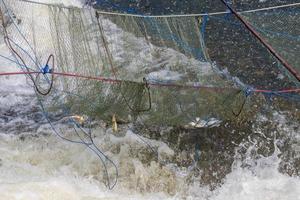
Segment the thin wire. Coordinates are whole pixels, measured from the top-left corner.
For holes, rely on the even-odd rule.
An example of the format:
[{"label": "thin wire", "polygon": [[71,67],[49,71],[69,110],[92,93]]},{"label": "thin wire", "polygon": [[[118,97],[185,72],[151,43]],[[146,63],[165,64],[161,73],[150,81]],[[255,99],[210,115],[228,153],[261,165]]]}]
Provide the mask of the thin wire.
[{"label": "thin wire", "polygon": [[[102,11],[96,11],[100,14],[113,15],[124,16],[128,16],[144,18],[165,18],[184,17],[193,17],[208,16],[221,15],[230,13],[232,12],[224,11],[220,12],[204,13],[196,14],[192,14],[168,15],[147,15],[133,14],[121,13]],[[250,13],[264,11],[275,9],[284,8],[288,7],[299,6],[300,4],[300,3],[292,3],[294,4],[289,4],[278,6],[269,7],[257,9],[242,11],[237,12],[240,14],[246,13]]]},{"label": "thin wire", "polygon": [[[5,34],[5,37],[4,37],[8,47],[12,51],[14,56],[16,56],[20,59],[23,64],[19,66],[23,66],[26,68],[27,72],[15,72],[3,73],[0,75],[14,75],[25,74],[29,75],[35,86],[36,90],[36,94],[38,93],[42,95],[48,95],[52,89],[54,77],[53,71],[35,72],[31,72],[29,67],[26,64],[24,60],[12,46],[11,42],[28,55],[31,60],[34,61],[34,60],[28,52],[17,44],[12,40],[9,38],[8,34],[4,25],[3,26]],[[98,156],[103,164],[105,169],[105,173],[107,178],[107,182],[108,182],[106,186],[110,189],[113,189],[116,184],[117,184],[118,176],[118,171],[117,167],[114,162],[107,157],[95,144],[92,138],[91,134],[92,133],[88,134],[77,124],[77,125],[84,134],[89,136],[91,143],[87,143],[83,141],[76,129],[75,131],[80,140],[81,141],[76,141],[68,139],[63,136],[56,130],[48,116],[42,103],[38,95],[37,96],[40,104],[45,117],[57,136],[62,139],[69,142],[79,144],[84,144]],[[49,89],[45,91],[47,92],[42,92],[37,85],[36,82],[39,77],[40,74],[51,74],[51,80],[49,84]],[[110,179],[106,165],[105,161],[102,159],[101,155],[104,156],[105,160],[107,160],[112,163],[116,170],[116,177],[115,181],[111,184]],[[49,62],[52,61],[52,71],[54,68],[54,56],[51,54],[48,58],[47,62],[45,67],[49,67]],[[30,44],[29,43],[26,39],[26,38],[19,29],[17,26],[18,31],[22,36],[29,46],[31,48]],[[35,81],[32,76],[33,74],[37,74]],[[18,59],[16,59],[15,63],[19,64]],[[7,8],[4,2],[5,1],[2,1],[6,8]],[[37,66],[38,66],[38,64],[34,62]],[[4,57],[7,59],[9,58]],[[13,60],[8,59],[11,61]]]},{"label": "thin wire", "polygon": [[[19,49],[27,55],[31,61],[35,64],[38,69],[42,69],[37,61],[35,61],[35,59],[30,55],[28,51],[27,51],[19,45],[7,35],[3,38],[5,38],[5,41],[9,40],[9,43],[12,43]],[[10,51],[12,47],[13,50],[14,48],[13,49],[11,44],[10,44],[9,45]],[[32,69],[33,70],[32,68],[27,67],[28,69]]]},{"label": "thin wire", "polygon": [[[216,87],[192,85],[188,85],[170,84],[150,83],[148,83],[149,86],[156,87],[168,87],[194,89],[199,89],[211,91],[220,92],[228,90],[234,90],[238,92],[242,91],[241,90],[236,88],[226,88]],[[101,82],[105,82],[113,84],[123,82],[139,84],[143,84],[141,82],[137,82],[118,79],[114,79],[103,77],[86,76],[78,74],[69,73],[55,72],[51,72],[51,74],[67,77],[71,77],[80,78],[91,80],[96,80]],[[276,93],[280,94],[289,93],[298,93],[300,92],[300,88],[286,88],[288,89],[271,90],[257,89],[253,89],[253,92],[258,93]],[[11,72],[7,73],[0,73],[0,76],[13,75],[17,75],[32,74],[43,73],[41,72]]]},{"label": "thin wire", "polygon": [[[112,15],[125,16],[140,17],[157,18],[161,18],[180,17],[192,17],[205,16],[209,15],[209,16],[226,14],[231,12],[226,11],[220,12],[204,13],[194,14],[190,14],[170,15],[143,15],[135,14],[117,13],[113,12],[99,11],[98,9],[99,14],[105,14]],[[300,5],[300,1],[299,3],[295,3],[282,5],[269,7],[257,9],[248,10],[237,12],[241,14],[244,13],[250,13],[254,12],[265,11],[275,9],[284,8],[288,7],[299,6]],[[18,0],[18,1],[30,3],[43,5],[47,6],[51,6],[68,9],[73,8],[78,8],[80,7],[72,6],[65,6],[62,4],[54,4],[39,2],[28,0]]]},{"label": "thin wire", "polygon": [[[50,126],[56,135],[61,139],[71,143],[84,145],[87,147],[97,155],[101,161],[105,169],[105,172],[107,179],[108,184],[106,186],[111,190],[114,188],[117,183],[118,179],[118,169],[115,163],[102,152],[97,146],[94,142],[93,137],[92,139],[91,129],[88,134],[80,125],[73,120],[71,120],[72,123],[82,131],[85,135],[89,137],[90,143],[85,142],[80,136],[77,130],[75,129],[76,134],[80,140],[81,141],[77,141],[73,140],[67,138],[62,135],[63,133],[61,129],[60,128],[60,132],[56,129],[54,125],[48,116],[47,112],[40,98],[38,98],[38,101],[41,107],[42,111],[43,114]],[[101,155],[113,165],[116,171],[116,176],[115,181],[111,185],[110,179],[105,161],[104,160],[101,156]],[[65,110],[63,107],[61,109]]]}]

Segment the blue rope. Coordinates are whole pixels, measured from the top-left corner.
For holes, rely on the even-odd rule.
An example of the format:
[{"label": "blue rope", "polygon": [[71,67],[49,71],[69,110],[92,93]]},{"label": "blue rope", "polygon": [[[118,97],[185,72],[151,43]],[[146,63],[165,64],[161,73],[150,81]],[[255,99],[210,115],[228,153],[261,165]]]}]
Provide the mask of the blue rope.
[{"label": "blue rope", "polygon": [[32,62],[36,65],[37,69],[41,70],[39,69],[41,69],[40,65],[41,66],[30,54],[29,52],[24,49],[24,48],[19,45],[13,40],[9,38],[6,38],[11,42],[18,48],[26,54]]},{"label": "blue rope", "polygon": [[19,66],[23,66],[20,68],[26,67],[20,63],[19,62],[12,59],[8,57],[4,56],[0,54],[0,58],[1,57],[9,61],[18,65]]},{"label": "blue rope", "polygon": [[[105,171],[107,178],[108,183],[107,187],[110,189],[113,189],[117,182],[117,178],[116,178],[114,183],[112,184],[111,185],[110,180],[108,172],[105,161],[103,160],[102,156],[111,163],[115,167],[116,171],[116,177],[119,177],[118,176],[118,171],[117,167],[112,160],[111,160],[95,145],[91,136],[91,133],[88,133],[81,127],[73,121],[73,122],[85,135],[89,135],[91,142],[86,144],[85,140],[84,142],[77,131],[76,132],[80,140],[81,141],[76,141],[66,138],[59,133],[54,126],[49,117],[48,113],[47,113],[41,100],[38,95],[37,93],[38,101],[42,109],[42,113],[43,113],[47,121],[50,125],[56,135],[63,140],[73,143],[78,144],[83,144],[96,154],[104,165]],[[11,42],[24,52],[27,56],[29,56],[30,60],[34,62],[36,66],[40,69],[43,74],[51,73],[52,70],[50,69],[49,65],[45,65],[44,67],[40,67],[41,65],[33,59],[28,51],[27,51],[12,40],[8,38]],[[15,23],[11,15],[9,13],[9,16],[13,22],[17,30],[28,45],[30,49],[34,52],[34,51],[30,44],[23,33]],[[18,59],[14,58],[17,60],[15,61],[3,56],[2,57],[7,59],[13,62],[18,64],[20,66],[26,67],[26,69],[30,69],[26,66],[24,66],[19,63]],[[8,10],[6,5],[3,0],[2,1],[6,9],[7,10]]]},{"label": "blue rope", "polygon": [[52,70],[47,63],[41,70],[42,74],[44,74],[44,75],[52,72]]},{"label": "blue rope", "polygon": [[246,88],[244,91],[244,95],[245,93],[246,98],[250,96],[254,93],[254,89],[251,87]]},{"label": "blue rope", "polygon": [[[106,174],[108,183],[107,186],[109,189],[113,189],[116,184],[117,184],[118,176],[118,169],[115,163],[104,154],[97,146],[94,142],[92,136],[91,129],[90,127],[87,133],[87,131],[83,129],[83,127],[73,120],[68,120],[71,122],[78,128],[82,131],[84,135],[88,136],[88,137],[90,141],[89,143],[84,141],[80,136],[80,135],[76,129],[74,127],[75,132],[78,137],[80,141],[72,140],[67,138],[63,136],[63,132],[61,130],[60,132],[56,129],[54,125],[50,119],[48,114],[40,98],[38,96],[38,101],[42,109],[42,112],[46,120],[50,125],[50,126],[56,135],[61,139],[71,143],[77,144],[81,144],[85,146],[95,153],[96,155],[101,161],[104,167],[105,173]],[[111,184],[110,179],[108,174],[108,170],[105,162],[104,159],[110,162],[114,167],[116,171],[116,177],[115,181]],[[65,114],[69,113],[63,105],[65,104],[61,103],[61,107]]]}]

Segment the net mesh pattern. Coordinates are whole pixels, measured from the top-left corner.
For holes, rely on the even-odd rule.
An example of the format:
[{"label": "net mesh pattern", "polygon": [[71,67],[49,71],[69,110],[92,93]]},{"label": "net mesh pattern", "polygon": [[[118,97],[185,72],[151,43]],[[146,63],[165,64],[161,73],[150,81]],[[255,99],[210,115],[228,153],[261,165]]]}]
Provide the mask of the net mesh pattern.
[{"label": "net mesh pattern", "polygon": [[[246,118],[251,112],[245,111],[249,108],[253,110],[251,103],[245,103],[248,95],[244,93],[248,87],[274,89],[295,86],[297,83],[284,68],[249,32],[231,13],[213,16],[155,17],[130,16],[105,14],[93,9],[66,8],[61,6],[37,4],[19,1],[3,0],[1,6],[11,46],[25,62],[25,67],[17,56],[20,67],[39,71],[43,69],[49,56],[53,54],[54,62],[47,62],[50,68],[54,69],[55,74],[49,73],[39,74],[38,77],[30,77],[41,90],[46,90],[53,78],[53,88],[48,96],[38,95],[50,119],[60,119],[74,115],[85,115],[95,119],[109,120],[115,115],[120,122],[142,122],[148,124],[177,126],[195,124],[201,119],[213,118],[227,120],[237,117],[243,107],[243,114]],[[291,10],[262,11],[242,14],[292,65],[299,66],[299,59],[296,53],[299,48],[298,39],[299,7]],[[283,17],[293,10],[293,14],[287,18]],[[293,43],[289,37],[295,37]],[[258,94],[255,99],[261,99]]]}]

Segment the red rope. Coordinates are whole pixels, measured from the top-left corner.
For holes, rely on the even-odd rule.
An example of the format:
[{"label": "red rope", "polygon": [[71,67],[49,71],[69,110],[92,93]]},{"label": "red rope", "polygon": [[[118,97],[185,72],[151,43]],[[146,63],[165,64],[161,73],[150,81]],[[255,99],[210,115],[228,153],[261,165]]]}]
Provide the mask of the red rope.
[{"label": "red rope", "polygon": [[[240,89],[232,88],[228,88],[210,87],[206,86],[188,85],[170,84],[151,83],[148,83],[149,86],[156,87],[174,87],[186,89],[201,89],[215,91],[220,91],[218,92],[224,91],[229,89],[234,90],[238,90]],[[87,76],[78,74],[70,73],[55,72],[52,74],[57,75],[69,77],[81,78],[91,80],[96,80],[104,82],[115,83],[121,83],[125,81],[125,80],[116,79],[110,78],[101,77]],[[139,83],[141,82],[127,81],[125,82]]]},{"label": "red rope", "polygon": [[[150,86],[157,87],[173,87],[191,89],[201,89],[215,91],[224,91],[229,89],[234,90],[238,90],[240,89],[231,88],[227,88],[211,87],[207,86],[191,85],[168,84],[152,83],[147,84]],[[102,77],[90,76],[82,75],[73,73],[55,72],[54,72],[50,74],[52,74],[65,77],[84,78],[82,79],[94,80],[111,83],[120,83],[124,82],[124,80],[109,78]],[[300,88],[293,88],[289,89],[284,89],[276,91],[271,90],[255,89],[254,88],[253,92],[258,93],[300,93]],[[0,73],[0,76],[10,76],[19,75],[36,74],[40,74],[43,72],[3,72],[5,73]],[[126,82],[138,83],[140,82],[128,81]]]},{"label": "red rope", "polygon": [[69,77],[81,78],[91,80],[96,80],[105,82],[116,83],[121,83],[122,81],[123,80],[109,78],[101,77],[89,76],[77,74],[71,73],[55,72],[52,73],[55,75],[57,75]]},{"label": "red rope", "polygon": [[[190,89],[191,88],[196,89],[200,89],[216,91],[224,91],[228,89],[235,89],[233,88],[222,88],[203,86],[186,85],[172,84],[166,84],[152,83],[148,83],[149,86],[156,87],[173,87]],[[120,83],[124,82],[124,80],[116,79],[101,77],[88,76],[77,74],[69,73],[55,72],[52,74],[62,76],[71,77],[82,78],[90,80],[95,80],[112,83]],[[126,82],[139,83],[139,82],[130,81],[126,81]],[[238,90],[237,88],[236,90]]]},{"label": "red rope", "polygon": [[0,73],[0,76],[6,76],[21,75],[29,75],[34,74],[38,74],[41,72],[2,72],[4,73]]}]

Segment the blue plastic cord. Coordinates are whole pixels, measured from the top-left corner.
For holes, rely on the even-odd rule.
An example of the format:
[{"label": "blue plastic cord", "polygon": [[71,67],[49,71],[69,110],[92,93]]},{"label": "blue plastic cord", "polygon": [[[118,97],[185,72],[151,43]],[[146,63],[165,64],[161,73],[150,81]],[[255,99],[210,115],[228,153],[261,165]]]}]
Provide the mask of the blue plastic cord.
[{"label": "blue plastic cord", "polygon": [[245,89],[244,92],[245,96],[247,97],[251,96],[254,92],[254,88],[250,87],[249,87]]},{"label": "blue plastic cord", "polygon": [[[42,112],[46,120],[50,125],[55,134],[61,139],[71,143],[84,145],[97,155],[97,156],[101,161],[104,167],[105,173],[107,177],[108,184],[107,187],[112,190],[117,183],[118,178],[118,169],[115,163],[104,154],[97,146],[93,141],[91,134],[91,130],[90,128],[88,132],[82,128],[82,126],[77,123],[73,120],[70,120],[74,125],[82,131],[85,135],[89,137],[90,141],[89,143],[85,142],[80,136],[78,132],[74,127],[75,131],[75,132],[79,139],[79,141],[72,140],[64,137],[63,134],[58,131],[54,126],[54,125],[50,119],[46,110],[40,98],[38,96],[38,101],[42,109]],[[115,181],[111,184],[106,164],[104,160],[104,158],[112,164],[114,167],[116,171],[116,177]],[[66,110],[62,103],[61,105],[63,110]],[[68,112],[63,112],[66,113]],[[104,157],[103,159],[102,156]]]},{"label": "blue plastic cord", "polygon": [[52,70],[47,63],[41,70],[42,74],[44,74],[44,75],[52,72]]}]

